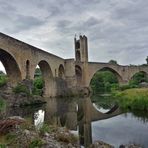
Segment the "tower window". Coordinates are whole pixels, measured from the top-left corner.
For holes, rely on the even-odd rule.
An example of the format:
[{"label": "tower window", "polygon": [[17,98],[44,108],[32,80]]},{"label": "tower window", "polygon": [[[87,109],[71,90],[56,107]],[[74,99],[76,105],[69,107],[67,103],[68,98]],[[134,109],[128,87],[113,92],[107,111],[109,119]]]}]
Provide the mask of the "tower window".
[{"label": "tower window", "polygon": [[80,42],[78,40],[76,43],[76,49],[79,49],[80,47]]}]

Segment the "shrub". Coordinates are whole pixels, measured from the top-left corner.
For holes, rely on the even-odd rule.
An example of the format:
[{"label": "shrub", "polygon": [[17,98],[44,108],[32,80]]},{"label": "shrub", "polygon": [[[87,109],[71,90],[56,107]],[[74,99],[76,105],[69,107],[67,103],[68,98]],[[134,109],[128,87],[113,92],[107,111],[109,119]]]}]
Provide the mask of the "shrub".
[{"label": "shrub", "polygon": [[18,84],[13,90],[13,92],[17,94],[21,93],[25,93],[25,94],[29,95],[30,93],[29,89],[27,88],[28,87],[22,84]]},{"label": "shrub", "polygon": [[10,145],[12,143],[16,140],[17,137],[15,133],[9,133],[6,135],[6,139]]},{"label": "shrub", "polygon": [[44,81],[42,77],[37,77],[36,79],[35,77],[34,84],[33,83],[34,87],[32,92],[34,95],[38,95],[42,96],[43,93]]},{"label": "shrub", "polygon": [[34,87],[32,93],[33,95],[37,95],[42,96],[43,92],[43,90],[42,89],[38,89]]},{"label": "shrub", "polygon": [[127,89],[130,89],[132,87],[129,85],[121,85],[120,87],[119,85],[119,90],[123,91]]},{"label": "shrub", "polygon": [[38,148],[42,147],[43,143],[44,144],[42,140],[38,138],[33,140],[32,140],[30,144],[29,143],[29,148]]},{"label": "shrub", "polygon": [[120,107],[124,110],[129,110],[127,109],[136,110],[148,111],[148,89],[135,89],[137,88],[133,89],[126,90],[122,92],[118,92],[118,94],[116,94],[116,97]]},{"label": "shrub", "polygon": [[73,134],[68,131],[65,130],[64,132],[58,132],[56,136],[57,139],[62,142],[68,143],[72,143],[73,144],[78,142],[78,137],[77,136]]},{"label": "shrub", "polygon": [[8,79],[6,75],[0,75],[0,87],[1,87],[7,84]]},{"label": "shrub", "polygon": [[6,101],[0,98],[0,111],[4,110],[6,107]]},{"label": "shrub", "polygon": [[50,127],[46,124],[42,124],[44,125],[39,129],[40,134],[43,135],[47,132],[47,133],[51,132],[51,131]]},{"label": "shrub", "polygon": [[6,145],[4,144],[0,144],[0,148],[6,148]]},{"label": "shrub", "polygon": [[38,89],[42,89],[44,86],[44,81],[42,77],[37,77],[36,79],[35,77],[34,83],[34,87]]}]

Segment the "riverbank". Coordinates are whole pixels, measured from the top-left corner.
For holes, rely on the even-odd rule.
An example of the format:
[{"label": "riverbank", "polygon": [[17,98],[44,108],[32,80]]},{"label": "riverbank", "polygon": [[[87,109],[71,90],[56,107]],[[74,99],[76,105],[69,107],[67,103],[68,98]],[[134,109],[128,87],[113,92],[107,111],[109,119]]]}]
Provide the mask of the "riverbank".
[{"label": "riverbank", "polygon": [[[78,135],[72,133],[71,131],[64,127],[60,127],[44,124],[37,127],[36,127],[28,122],[24,119],[23,118],[14,116],[15,117],[11,117],[4,120],[0,120],[0,148],[13,148],[11,147],[20,148],[18,147],[24,148],[28,147],[29,148],[37,148],[35,147],[42,148],[81,148]],[[91,148],[96,148],[100,147],[109,148],[114,148],[114,147],[102,141],[99,141],[99,140],[88,146]]]},{"label": "riverbank", "polygon": [[68,129],[60,127],[50,126],[46,124],[44,124],[39,128],[38,128],[33,125],[29,123],[25,120],[21,118],[16,117],[14,118],[9,118],[0,122],[1,127],[0,128],[0,147],[4,148],[7,147],[16,147],[27,148],[25,147],[31,148],[40,147],[48,148],[52,147],[57,148],[78,148],[79,146],[79,144],[78,137],[70,132]]},{"label": "riverbank", "polygon": [[122,109],[126,110],[130,109],[131,110],[135,110],[148,111],[148,88],[132,88],[134,89],[129,89],[119,92],[114,93],[114,97],[115,97],[119,105]]}]

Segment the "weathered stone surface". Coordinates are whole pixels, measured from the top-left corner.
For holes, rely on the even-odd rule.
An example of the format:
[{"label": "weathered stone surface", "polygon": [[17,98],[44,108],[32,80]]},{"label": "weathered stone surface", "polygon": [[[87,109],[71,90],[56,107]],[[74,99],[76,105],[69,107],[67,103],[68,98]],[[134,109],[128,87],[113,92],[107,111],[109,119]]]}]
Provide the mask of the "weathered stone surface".
[{"label": "weathered stone surface", "polygon": [[148,88],[148,83],[147,82],[143,82],[138,85],[142,88]]},{"label": "weathered stone surface", "polygon": [[135,144],[128,144],[124,145],[120,145],[119,148],[142,148],[142,146]]},{"label": "weathered stone surface", "polygon": [[92,148],[114,148],[114,146],[108,144],[102,141],[96,141],[89,147]]}]

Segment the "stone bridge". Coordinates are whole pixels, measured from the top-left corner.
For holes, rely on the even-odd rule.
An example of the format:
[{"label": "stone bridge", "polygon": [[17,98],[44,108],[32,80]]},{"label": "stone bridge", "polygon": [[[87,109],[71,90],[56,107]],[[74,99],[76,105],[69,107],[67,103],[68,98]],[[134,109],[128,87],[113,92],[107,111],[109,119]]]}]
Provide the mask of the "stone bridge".
[{"label": "stone bridge", "polygon": [[75,59],[64,59],[62,58],[42,50],[23,42],[6,35],[0,32],[0,60],[4,66],[9,79],[10,84],[13,86],[17,85],[17,83],[25,79],[33,80],[35,72],[37,65],[40,67],[45,83],[44,91],[44,95],[50,97],[56,96],[64,94],[70,90],[75,90],[75,92],[79,91],[85,91],[85,87],[87,92],[90,82],[94,74],[99,70],[106,68],[112,71],[117,76],[120,83],[127,83],[132,77],[136,72],[142,71],[148,74],[148,66],[123,66],[115,64],[103,63],[98,63],[88,62],[88,57],[87,36],[81,36],[77,41],[76,37],[74,40],[75,46]]}]

